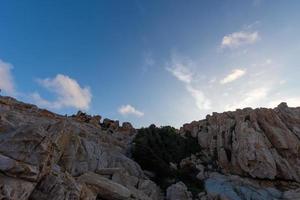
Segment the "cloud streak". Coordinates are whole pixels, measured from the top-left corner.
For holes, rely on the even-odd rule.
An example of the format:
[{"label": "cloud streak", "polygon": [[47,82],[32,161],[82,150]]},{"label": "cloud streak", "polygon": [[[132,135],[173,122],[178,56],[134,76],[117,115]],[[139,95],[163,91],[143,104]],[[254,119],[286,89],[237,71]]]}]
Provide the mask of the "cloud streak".
[{"label": "cloud streak", "polygon": [[206,110],[211,108],[211,104],[210,100],[206,97],[202,90],[196,88],[192,85],[195,81],[192,73],[189,66],[193,63],[189,60],[186,62],[175,55],[173,55],[171,60],[172,60],[170,67],[166,67],[166,70],[172,74],[176,79],[184,83],[185,85],[186,90],[193,98],[198,109],[201,110]]},{"label": "cloud streak", "polygon": [[190,85],[187,85],[186,88],[187,90],[191,95],[194,99],[197,107],[200,110],[204,110],[202,109],[206,110],[211,109],[211,103],[209,99],[207,98],[206,97],[202,91],[195,88]]},{"label": "cloud streak", "polygon": [[241,32],[235,32],[224,36],[221,43],[221,48],[236,48],[242,46],[242,45],[253,44],[258,41],[259,37],[259,33],[257,31],[253,32],[239,31]]},{"label": "cloud streak", "polygon": [[10,95],[14,95],[15,93],[15,85],[13,79],[13,77],[11,73],[12,67],[13,69],[12,65],[1,60],[0,61],[0,89],[4,92]]},{"label": "cloud streak", "polygon": [[191,83],[191,82],[193,78],[192,73],[188,67],[180,60],[179,59],[176,55],[173,55],[172,58],[171,66],[166,68],[167,72],[168,71],[180,81],[184,82],[185,83]]},{"label": "cloud streak", "polygon": [[234,69],[234,70],[219,82],[222,84],[226,84],[234,81],[240,78],[246,74],[246,70],[240,69]]},{"label": "cloud streak", "polygon": [[39,79],[38,82],[39,84],[49,91],[55,94],[56,99],[52,101],[47,100],[41,97],[39,93],[34,93],[32,96],[34,100],[38,105],[48,107],[48,108],[59,109],[66,107],[71,107],[84,110],[88,110],[91,102],[92,95],[90,91],[89,87],[81,87],[76,80],[69,77],[65,75],[59,74],[53,78]]},{"label": "cloud streak", "polygon": [[257,87],[259,88],[254,88],[249,91],[245,92],[245,93],[240,95],[241,97],[239,101],[233,104],[229,105],[228,105],[224,108],[227,110],[234,110],[240,108],[251,107],[255,107],[259,106],[261,102],[266,99],[270,90],[269,88],[265,87]]},{"label": "cloud streak", "polygon": [[125,105],[123,105],[119,108],[118,112],[122,115],[124,116],[133,115],[139,117],[145,116],[144,115],[144,113],[136,109],[136,108],[129,104]]}]

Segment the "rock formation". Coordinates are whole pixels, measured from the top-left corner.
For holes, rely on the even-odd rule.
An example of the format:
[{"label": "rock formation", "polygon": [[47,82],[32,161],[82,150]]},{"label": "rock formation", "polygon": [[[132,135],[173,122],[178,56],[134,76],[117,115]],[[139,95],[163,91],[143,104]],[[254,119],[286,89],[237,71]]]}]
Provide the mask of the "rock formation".
[{"label": "rock formation", "polygon": [[[222,199],[300,199],[299,187],[300,179],[300,108],[289,108],[284,102],[274,109],[268,109],[264,108],[256,109],[247,108],[243,109],[239,109],[233,112],[215,113],[212,116],[208,115],[205,120],[197,121],[183,125],[180,131],[182,135],[189,134],[198,139],[198,142],[202,149],[198,158],[205,167],[205,172],[199,173],[199,178],[205,181],[205,188],[208,194],[212,193]],[[297,196],[292,198],[287,196]],[[218,172],[218,175],[212,172]]]},{"label": "rock formation", "polygon": [[[182,176],[182,182],[175,179],[169,181],[168,188],[163,192],[153,180],[156,173],[152,171],[143,171],[139,164],[130,157],[132,142],[139,132],[127,121],[120,126],[119,121],[104,119],[101,123],[101,116],[91,116],[81,112],[71,116],[62,116],[40,108],[34,105],[22,103],[13,98],[0,96],[0,199],[13,200],[110,200],[183,200],[269,200],[277,199],[284,200],[295,200],[300,199],[300,108],[289,108],[284,102],[274,109],[261,108],[257,109],[246,108],[237,110],[233,112],[215,113],[208,115],[206,119],[186,124],[176,133],[181,137],[173,136],[181,144],[195,144],[199,151],[180,160],[176,160],[180,151],[168,159],[168,163],[163,165],[170,169],[171,175],[176,174]],[[166,144],[173,148],[177,145],[167,141],[168,138],[164,136],[159,148],[166,148]],[[154,160],[160,160],[160,156],[166,154],[157,154]],[[197,190],[192,190],[191,183],[193,187],[202,186]],[[152,127],[153,130],[159,131],[158,127]],[[172,131],[172,127],[165,130]],[[188,180],[192,176],[192,182]]]},{"label": "rock formation", "polygon": [[[33,105],[25,104],[9,97],[0,97],[0,199],[15,200],[78,199],[128,200],[133,199],[160,199],[160,191],[156,184],[151,181],[146,177],[138,164],[125,155],[128,142],[130,140],[120,139],[121,132],[116,128],[112,134],[106,127],[100,127],[100,116],[92,117],[80,112],[75,116],[68,117],[55,114],[45,110],[40,109]],[[128,132],[129,125],[126,123],[124,128]]]}]

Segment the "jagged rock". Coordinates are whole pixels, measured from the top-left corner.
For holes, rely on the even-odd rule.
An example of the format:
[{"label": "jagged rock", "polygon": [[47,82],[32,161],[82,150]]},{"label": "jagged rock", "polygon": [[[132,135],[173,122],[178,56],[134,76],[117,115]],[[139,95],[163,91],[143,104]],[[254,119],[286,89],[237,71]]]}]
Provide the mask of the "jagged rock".
[{"label": "jagged rock", "polygon": [[180,128],[180,134],[186,135],[184,134],[189,134],[194,137],[197,137],[198,129],[197,127],[198,123],[197,121],[192,121],[194,122],[184,124],[183,127]]},{"label": "jagged rock", "polygon": [[[81,199],[86,200],[162,200],[163,198],[159,187],[147,177],[156,178],[149,172],[145,173],[138,164],[129,157],[130,153],[131,142],[137,131],[127,122],[119,126],[119,121],[106,119],[100,124],[101,116],[91,116],[81,112],[71,117],[62,116],[29,104],[23,103],[12,98],[0,96],[0,199],[19,200]],[[195,143],[198,153],[193,154],[183,160],[172,163],[174,171],[189,169],[184,171],[200,187],[204,181],[204,191],[194,196],[189,192],[188,183],[179,182],[169,187],[166,192],[166,200],[190,200],[194,198],[201,200],[261,200],[276,199],[289,200],[300,199],[300,108],[291,108],[284,103],[273,109],[253,109],[249,108],[237,110],[233,112],[217,113],[208,116],[203,120],[184,125],[179,132],[185,138],[197,139],[199,144]]]},{"label": "jagged rock", "polygon": [[[55,114],[45,110],[40,109],[35,106],[19,102],[12,98],[0,97],[0,199],[24,200],[77,199],[91,200],[102,199],[123,199],[160,200],[147,191],[153,190],[155,184],[143,184],[139,189],[139,184],[149,179],[147,179],[139,165],[124,154],[125,151],[132,136],[128,136],[130,139],[126,139],[126,134],[122,136],[124,140],[119,140],[114,136],[116,131],[111,129],[113,134],[109,133],[101,128],[99,124],[100,118],[99,116],[92,117],[83,113],[79,113],[75,116],[71,117],[67,117]],[[116,178],[118,173],[124,175],[125,179]]]},{"label": "jagged rock", "polygon": [[103,122],[102,126],[107,129],[115,130],[119,128],[119,122],[117,119],[116,121],[106,118],[103,120]]},{"label": "jagged rock", "polygon": [[192,195],[187,189],[186,185],[184,183],[180,182],[174,184],[167,188],[167,192],[166,199],[169,200],[192,200]]},{"label": "jagged rock", "polygon": [[76,120],[82,122],[90,123],[97,126],[101,126],[100,125],[101,116],[99,115],[92,116],[82,112],[83,111],[78,111],[76,115],[72,115],[71,117]]},{"label": "jagged rock", "polygon": [[186,124],[181,131],[189,133],[191,129],[197,132],[198,141],[203,151],[210,157],[210,161],[214,166],[214,168],[219,168],[225,173],[237,174],[254,178],[267,179],[273,180],[277,178],[294,181],[300,181],[300,170],[299,166],[300,162],[300,136],[300,108],[290,108],[285,104],[280,104],[276,109],[264,109],[266,108],[254,109],[248,108],[244,109],[240,109],[234,112],[215,113],[204,120],[193,122],[188,126]]},{"label": "jagged rock", "polygon": [[198,178],[196,179],[203,180],[207,178],[207,176],[205,172],[205,167],[201,164],[197,164],[196,169],[199,170],[199,171],[196,177]]},{"label": "jagged rock", "polygon": [[128,130],[126,131],[130,131],[134,129],[131,123],[127,122],[123,122],[122,124],[122,128],[124,131]]}]

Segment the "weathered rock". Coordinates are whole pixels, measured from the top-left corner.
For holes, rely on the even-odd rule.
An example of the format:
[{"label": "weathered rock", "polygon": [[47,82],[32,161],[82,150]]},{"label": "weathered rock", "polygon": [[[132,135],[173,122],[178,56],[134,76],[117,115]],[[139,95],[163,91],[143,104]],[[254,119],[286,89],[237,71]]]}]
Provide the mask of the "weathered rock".
[{"label": "weathered rock", "polygon": [[287,200],[291,200],[300,199],[300,188],[296,189],[287,191],[284,192],[281,198],[282,199]]},{"label": "weathered rock", "polygon": [[123,122],[122,125],[122,127],[121,128],[125,131],[132,131],[134,128],[131,123],[127,122]]},{"label": "weathered rock", "polygon": [[210,159],[210,163],[214,163],[214,168],[219,168],[225,173],[236,174],[255,178],[275,180],[277,178],[294,181],[300,181],[300,139],[300,108],[288,108],[286,104],[282,104],[274,109],[254,109],[248,108],[231,112],[227,112],[219,114],[215,113],[203,120],[186,125],[182,128],[181,132],[186,133],[197,132],[198,141],[205,154],[209,155]]},{"label": "weathered rock", "polygon": [[116,121],[106,118],[103,120],[103,122],[102,126],[107,129],[115,130],[119,128],[119,122],[117,119]]},{"label": "weathered rock", "polygon": [[83,111],[78,111],[76,115],[72,115],[71,117],[76,120],[81,122],[90,123],[96,126],[100,126],[100,124],[101,116],[99,115],[92,116],[82,112]]},{"label": "weathered rock", "polygon": [[16,177],[14,178],[19,178],[30,181],[37,181],[39,173],[39,169],[35,166],[24,163],[10,158],[0,154],[0,171],[9,176]]},{"label": "weathered rock", "polygon": [[[146,199],[159,200],[153,194],[148,192],[154,188],[152,184],[145,184],[139,190],[139,183],[148,180],[139,165],[124,154],[127,148],[128,142],[132,136],[122,135],[123,140],[119,140],[115,135],[119,135],[111,128],[109,134],[107,130],[103,130],[99,123],[100,116],[90,116],[84,113],[79,112],[76,116],[68,117],[55,114],[45,110],[40,109],[33,105],[26,104],[18,101],[12,98],[0,97],[0,199],[24,200],[77,199],[91,200],[102,199]],[[122,175],[126,178],[124,180],[120,175],[118,179],[117,173]]]},{"label": "weathered rock", "polygon": [[[35,200],[61,199],[63,200],[66,199],[72,199],[77,200],[81,199],[82,192],[83,188],[83,185],[78,183],[70,174],[66,173],[53,173],[52,171],[52,173],[48,175],[43,177],[42,179],[35,188],[31,195],[30,194],[30,199]],[[90,198],[91,196],[95,198],[95,195],[89,194]]]},{"label": "weathered rock", "polygon": [[192,195],[187,189],[187,188],[184,183],[180,182],[174,184],[167,188],[167,192],[166,199],[169,200],[192,200]]},{"label": "weathered rock", "polygon": [[85,184],[91,186],[90,189],[102,199],[109,200],[126,200],[130,198],[131,194],[130,190],[123,186],[108,179],[94,173],[90,172],[84,174],[78,178],[78,181]]},{"label": "weathered rock", "polygon": [[[22,103],[12,98],[0,96],[0,199],[19,200],[81,199],[88,200],[102,199],[107,200],[163,200],[160,189],[155,183],[148,179],[141,167],[134,161],[128,157],[131,142],[137,131],[129,123],[123,123],[120,128],[118,121],[106,119],[100,124],[101,116],[91,116],[81,112],[71,117],[62,116],[29,104]],[[168,187],[166,194],[167,200],[190,200],[194,198],[201,200],[257,200],[280,199],[287,200],[300,199],[300,108],[290,108],[283,103],[274,109],[245,109],[207,116],[205,120],[195,121],[182,127],[179,133],[183,135],[187,134],[197,139],[200,146],[199,152],[184,159],[179,163],[172,163],[174,172],[188,167],[194,170],[184,172],[199,180],[199,187],[203,181],[205,191],[193,197],[186,185],[182,181]],[[154,177],[151,172],[147,172],[149,177]]]},{"label": "weathered rock", "polygon": [[278,190],[273,187],[265,187],[260,185],[256,182],[249,179],[243,179],[237,176],[226,176],[216,173],[212,173],[209,178],[205,182],[205,187],[207,194],[205,195],[207,199],[218,200],[245,200],[249,199],[260,200],[265,200],[284,199],[282,192]]},{"label": "weathered rock", "polygon": [[151,198],[149,199],[163,199],[163,197],[160,189],[154,182],[150,180],[146,180],[140,179],[138,185],[138,189],[144,193],[149,197]]},{"label": "weathered rock", "polygon": [[7,200],[26,200],[28,199],[36,184],[33,182],[26,181],[21,179],[5,176],[0,173],[0,199]]}]

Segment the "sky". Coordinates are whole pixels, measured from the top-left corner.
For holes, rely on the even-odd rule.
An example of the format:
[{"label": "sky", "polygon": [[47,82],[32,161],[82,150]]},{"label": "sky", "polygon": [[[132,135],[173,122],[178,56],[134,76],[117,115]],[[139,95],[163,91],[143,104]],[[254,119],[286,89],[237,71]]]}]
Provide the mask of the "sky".
[{"label": "sky", "polygon": [[79,110],[92,114],[99,114],[104,118],[117,119],[121,122],[130,121],[135,127],[148,126],[153,123],[157,125],[171,125],[178,128],[184,123],[202,119],[208,114],[232,110],[245,107],[275,107],[284,100],[290,106],[300,106],[300,63],[299,59],[300,45],[300,1],[296,0],[162,0],[91,0],[87,1],[71,0],[53,0],[49,1],[31,0],[24,1],[10,0],[0,0],[0,82],[1,94],[15,97],[20,100],[31,103],[58,113],[71,115]]}]

